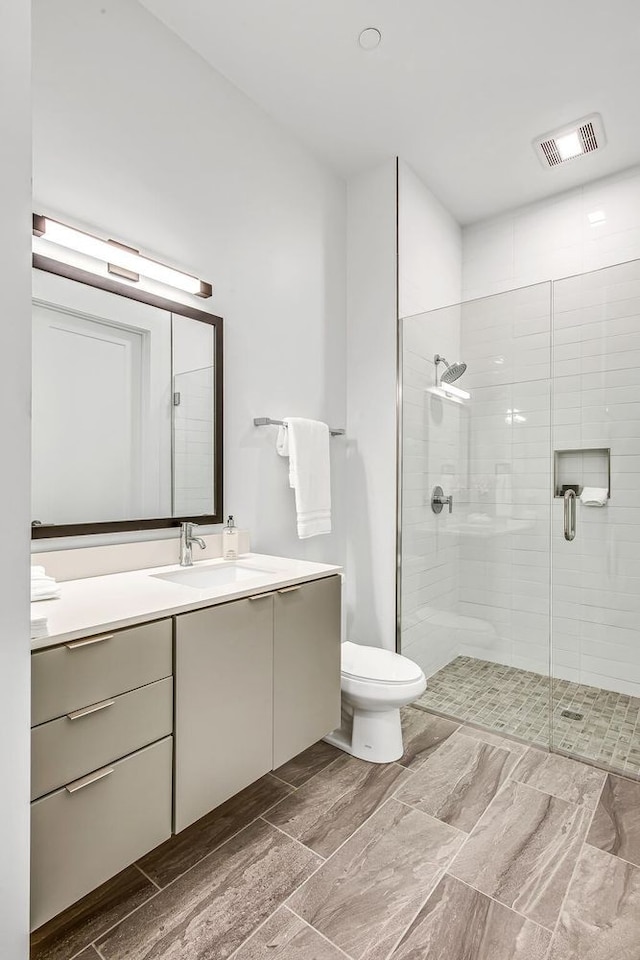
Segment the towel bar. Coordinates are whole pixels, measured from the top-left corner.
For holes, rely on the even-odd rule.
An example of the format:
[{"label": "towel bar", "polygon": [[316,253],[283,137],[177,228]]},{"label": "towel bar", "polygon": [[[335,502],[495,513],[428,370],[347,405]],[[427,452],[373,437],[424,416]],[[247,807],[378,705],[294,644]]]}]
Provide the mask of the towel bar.
[{"label": "towel bar", "polygon": [[[285,425],[283,421],[264,417],[254,418],[254,426],[273,425],[278,425],[280,426]],[[339,428],[330,428],[330,436],[336,436],[345,435],[345,429]]]}]

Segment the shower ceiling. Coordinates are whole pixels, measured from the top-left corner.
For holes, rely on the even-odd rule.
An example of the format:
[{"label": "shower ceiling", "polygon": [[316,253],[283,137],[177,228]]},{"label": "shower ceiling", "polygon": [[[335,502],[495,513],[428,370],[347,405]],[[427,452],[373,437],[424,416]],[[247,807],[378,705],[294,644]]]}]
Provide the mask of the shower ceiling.
[{"label": "shower ceiling", "polygon": [[[307,0],[234,0],[141,0],[144,4],[212,65],[345,177],[397,154],[407,161],[463,224],[612,173],[640,162],[640,125],[634,122],[640,78],[640,5],[637,0],[616,0],[612,6],[595,0],[540,0],[532,5],[505,0],[451,0],[447,3],[421,0]],[[534,136],[596,111],[602,115],[608,138],[607,147],[577,162],[543,170],[531,146]],[[357,43],[362,29],[374,25],[384,38],[377,49],[365,51]]]}]

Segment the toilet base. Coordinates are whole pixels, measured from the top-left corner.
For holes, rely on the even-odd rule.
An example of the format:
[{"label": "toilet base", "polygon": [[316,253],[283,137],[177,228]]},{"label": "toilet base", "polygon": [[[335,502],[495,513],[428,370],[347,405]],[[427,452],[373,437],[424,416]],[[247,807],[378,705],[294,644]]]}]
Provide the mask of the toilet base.
[{"label": "toilet base", "polygon": [[400,712],[399,708],[371,711],[355,707],[353,711],[353,726],[350,739],[343,727],[325,736],[324,740],[354,757],[374,763],[389,763],[400,759],[403,754],[403,745]]}]

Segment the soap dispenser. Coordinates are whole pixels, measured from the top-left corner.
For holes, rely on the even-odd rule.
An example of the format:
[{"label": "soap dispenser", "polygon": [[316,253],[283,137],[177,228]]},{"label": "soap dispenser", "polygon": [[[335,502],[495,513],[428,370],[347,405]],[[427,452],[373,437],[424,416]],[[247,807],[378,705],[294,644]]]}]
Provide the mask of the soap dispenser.
[{"label": "soap dispenser", "polygon": [[233,516],[229,515],[223,534],[223,560],[236,560],[238,557],[238,546],[239,536],[238,531],[235,525]]}]

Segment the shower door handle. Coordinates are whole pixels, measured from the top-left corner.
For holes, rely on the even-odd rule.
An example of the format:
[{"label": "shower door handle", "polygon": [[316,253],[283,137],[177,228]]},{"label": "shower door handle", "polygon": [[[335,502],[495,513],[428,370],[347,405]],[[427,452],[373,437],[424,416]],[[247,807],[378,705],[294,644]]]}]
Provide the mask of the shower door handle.
[{"label": "shower door handle", "polygon": [[445,505],[448,505],[448,510],[451,515],[453,507],[453,495],[445,497],[441,486],[436,486],[433,491],[431,499],[431,508],[434,513],[439,514]]},{"label": "shower door handle", "polygon": [[564,495],[564,538],[568,541],[573,541],[576,534],[576,495],[574,490],[567,490]]}]

